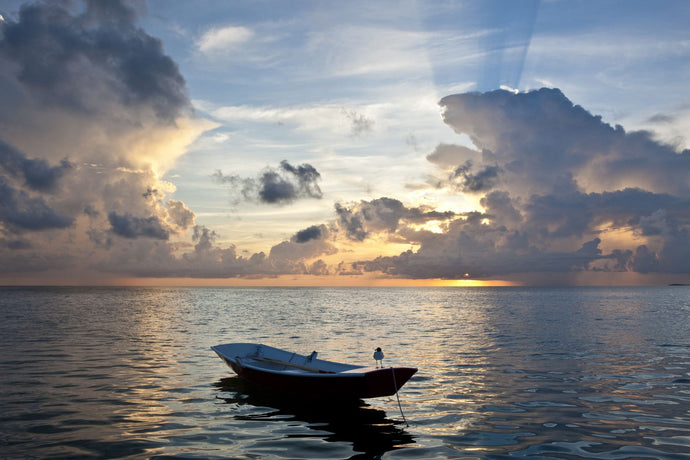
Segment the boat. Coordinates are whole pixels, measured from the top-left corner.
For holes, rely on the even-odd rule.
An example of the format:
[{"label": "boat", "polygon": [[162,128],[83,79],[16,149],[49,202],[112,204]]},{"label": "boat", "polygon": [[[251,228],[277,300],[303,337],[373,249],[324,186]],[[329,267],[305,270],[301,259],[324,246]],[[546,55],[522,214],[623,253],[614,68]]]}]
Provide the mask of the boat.
[{"label": "boat", "polygon": [[210,347],[238,376],[265,389],[282,394],[299,396],[314,399],[363,399],[394,395],[419,369],[410,367],[389,367],[353,365],[318,359],[316,351],[306,356],[262,344],[250,343],[230,343]]}]

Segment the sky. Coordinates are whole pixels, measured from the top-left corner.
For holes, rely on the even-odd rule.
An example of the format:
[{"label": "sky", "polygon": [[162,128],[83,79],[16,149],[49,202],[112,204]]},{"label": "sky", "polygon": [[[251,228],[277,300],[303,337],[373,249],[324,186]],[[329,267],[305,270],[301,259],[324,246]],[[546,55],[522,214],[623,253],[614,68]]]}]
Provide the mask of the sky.
[{"label": "sky", "polygon": [[317,1],[24,1],[6,0],[0,4],[0,285],[452,285],[617,285],[690,283],[690,43],[688,2],[538,0],[329,2]]}]

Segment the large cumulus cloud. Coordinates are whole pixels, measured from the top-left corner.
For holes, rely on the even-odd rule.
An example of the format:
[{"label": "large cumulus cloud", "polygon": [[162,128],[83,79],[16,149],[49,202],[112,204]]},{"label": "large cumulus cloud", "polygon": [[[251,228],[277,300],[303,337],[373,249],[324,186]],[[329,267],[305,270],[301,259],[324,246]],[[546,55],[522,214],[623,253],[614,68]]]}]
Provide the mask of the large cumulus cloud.
[{"label": "large cumulus cloud", "polygon": [[637,187],[645,190],[683,195],[688,193],[690,182],[687,174],[690,152],[676,152],[673,147],[656,142],[649,133],[640,131],[628,133],[620,126],[613,127],[569,100],[557,89],[545,89],[517,94],[501,90],[484,93],[472,93],[448,96],[439,102],[444,109],[444,121],[457,132],[467,134],[478,149],[473,158],[477,171],[487,167],[498,167],[502,171],[500,180],[515,194],[522,196],[551,193],[555,190],[570,186],[582,191],[605,191],[618,190],[628,187]]},{"label": "large cumulus cloud", "polygon": [[97,266],[104,271],[119,271],[121,256],[135,250],[145,255],[157,251],[161,259],[173,259],[196,222],[194,212],[181,202],[169,198],[175,187],[160,177],[209,124],[193,116],[183,77],[174,61],[164,53],[162,43],[136,26],[137,11],[132,2],[121,1],[76,3],[49,1],[24,4],[14,18],[6,15],[0,25],[0,237],[1,272],[13,274],[51,271],[85,273]]},{"label": "large cumulus cloud", "polygon": [[[468,135],[475,147],[441,144],[426,158],[439,168],[430,185],[453,193],[478,195],[482,209],[454,220],[443,234],[417,232],[418,250],[411,250],[397,256],[379,258],[358,264],[361,268],[400,276],[426,278],[499,277],[523,273],[575,273],[585,271],[633,271],[643,273],[690,273],[690,153],[656,142],[648,132],[627,132],[620,126],[611,126],[570,101],[556,88],[517,94],[505,91],[451,95],[441,100],[444,121],[457,133]],[[349,225],[353,234],[364,235],[355,225]]]}]

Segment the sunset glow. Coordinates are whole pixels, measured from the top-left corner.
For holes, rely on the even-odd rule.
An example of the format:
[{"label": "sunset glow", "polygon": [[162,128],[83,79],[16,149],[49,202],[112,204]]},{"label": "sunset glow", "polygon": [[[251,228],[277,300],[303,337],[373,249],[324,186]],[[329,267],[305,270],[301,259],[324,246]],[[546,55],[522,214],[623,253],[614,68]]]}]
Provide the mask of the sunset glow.
[{"label": "sunset glow", "polygon": [[263,278],[259,279],[200,279],[182,278],[154,279],[142,278],[124,279],[113,281],[114,284],[122,286],[166,286],[215,287],[258,287],[262,286],[281,287],[365,287],[369,286],[374,287],[498,287],[521,286],[518,282],[499,280],[473,280],[469,279],[459,280],[425,279],[401,279],[364,276],[352,276],[330,277],[322,279],[308,276],[293,276],[278,277],[270,279]]}]

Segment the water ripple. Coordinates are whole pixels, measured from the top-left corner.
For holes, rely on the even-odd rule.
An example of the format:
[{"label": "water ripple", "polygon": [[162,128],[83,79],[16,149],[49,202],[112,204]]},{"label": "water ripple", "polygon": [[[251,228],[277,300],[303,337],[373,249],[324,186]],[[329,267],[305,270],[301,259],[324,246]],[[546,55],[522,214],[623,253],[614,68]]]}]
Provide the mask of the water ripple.
[{"label": "water ripple", "polygon": [[[690,288],[570,289],[351,289],[218,289],[0,288],[0,395],[4,405],[0,417],[0,456],[44,458],[484,458],[686,458],[690,452],[690,345],[688,341]],[[317,350],[327,359],[368,363],[376,345],[386,350],[386,364],[409,364],[420,368],[400,394],[408,425],[404,423],[395,398],[381,398],[354,406],[310,405],[264,393],[235,377],[208,348],[213,344],[237,341],[261,341],[299,351]]]}]

